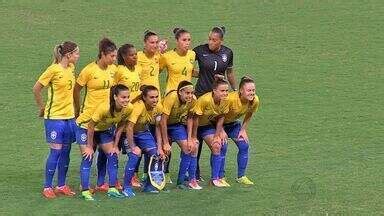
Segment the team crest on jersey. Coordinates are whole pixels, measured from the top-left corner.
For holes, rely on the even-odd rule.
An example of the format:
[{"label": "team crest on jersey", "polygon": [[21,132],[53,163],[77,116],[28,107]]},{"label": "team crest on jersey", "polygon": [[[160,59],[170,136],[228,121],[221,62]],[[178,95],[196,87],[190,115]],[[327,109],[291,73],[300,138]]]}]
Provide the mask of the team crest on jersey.
[{"label": "team crest on jersey", "polygon": [[57,132],[55,131],[51,131],[50,136],[52,140],[55,140],[57,136]]},{"label": "team crest on jersey", "polygon": [[222,58],[223,62],[226,62],[227,60],[227,55],[226,54],[222,54]]},{"label": "team crest on jersey", "polygon": [[86,140],[87,142],[87,134],[83,133],[82,135],[81,133],[81,141],[85,142]]}]

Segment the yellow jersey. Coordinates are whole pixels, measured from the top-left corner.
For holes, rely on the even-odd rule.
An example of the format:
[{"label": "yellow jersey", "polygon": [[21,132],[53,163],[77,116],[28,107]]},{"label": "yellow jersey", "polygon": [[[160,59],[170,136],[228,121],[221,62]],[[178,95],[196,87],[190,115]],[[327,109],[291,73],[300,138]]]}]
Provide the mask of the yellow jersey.
[{"label": "yellow jersey", "polygon": [[151,110],[147,110],[146,106],[142,100],[139,100],[133,104],[133,110],[131,114],[127,120],[135,124],[134,129],[134,133],[147,130],[149,124],[155,125],[156,121],[160,121],[162,111],[162,107],[160,103],[158,103],[156,107]]},{"label": "yellow jersey", "polygon": [[167,124],[169,125],[179,123],[186,124],[188,115],[195,102],[195,99],[191,102],[184,103],[182,104],[179,99],[177,91],[171,91],[164,97],[162,105],[163,107],[163,114],[165,114],[169,116]]},{"label": "yellow jersey", "polygon": [[[123,108],[120,112],[115,111],[114,113],[114,117],[113,118],[109,110],[110,106],[106,106],[102,104],[99,105],[95,110],[90,119],[86,121],[89,122],[91,118],[94,123],[95,121],[95,131],[104,131],[114,126],[121,121],[126,121],[131,113],[132,113],[133,108],[133,106],[130,102],[127,107]],[[87,124],[80,124],[80,128],[81,127],[87,128],[84,126]]]},{"label": "yellow jersey", "polygon": [[235,121],[239,119],[247,113],[251,113],[256,112],[259,106],[259,99],[257,95],[255,95],[253,102],[249,102],[243,103],[241,102],[239,92],[237,91],[233,91],[235,92],[230,92],[228,97],[229,103],[229,111],[226,115],[225,113],[225,118],[224,123],[230,123]]},{"label": "yellow jersey", "polygon": [[81,86],[85,86],[85,91],[83,101],[81,108],[79,117],[77,119],[77,124],[83,124],[89,120],[97,106],[102,103],[106,106],[108,106],[109,102],[110,87],[114,85],[114,74],[116,70],[116,65],[110,65],[104,70],[101,69],[96,62],[92,62],[85,67],[80,73],[77,79],[77,83]]},{"label": "yellow jersey", "polygon": [[207,125],[212,124],[217,116],[227,114],[229,111],[229,103],[228,98],[226,98],[220,101],[220,104],[215,104],[213,98],[212,92],[208,92],[203,95],[197,99],[196,103],[193,107],[191,112],[199,116],[199,126],[203,126]]},{"label": "yellow jersey", "polygon": [[135,70],[131,70],[127,67],[123,65],[118,65],[117,68],[115,75],[115,84],[122,84],[128,87],[130,92],[130,98],[133,99],[137,97],[137,96],[141,94],[140,87],[140,79],[139,75],[141,72],[141,67],[136,65],[134,69]]},{"label": "yellow jersey", "polygon": [[48,86],[48,97],[47,102],[45,107],[44,116],[45,119],[69,119],[74,118],[73,88],[75,80],[74,69],[74,64],[69,64],[67,68],[63,68],[60,64],[52,64],[45,70],[39,78],[38,82],[44,86]]},{"label": "yellow jersey", "polygon": [[188,50],[186,56],[180,56],[175,50],[171,50],[161,55],[160,60],[160,71],[165,68],[167,69],[167,81],[165,93],[166,94],[172,90],[176,90],[180,82],[184,80],[190,81],[192,80],[192,76],[194,65],[196,55],[194,51]]},{"label": "yellow jersey", "polygon": [[149,58],[147,57],[143,51],[139,51],[137,54],[138,61],[138,65],[142,68],[140,75],[141,85],[152,85],[158,88],[158,89],[160,93],[159,74],[159,63],[160,55],[159,53],[155,53],[153,57]]}]

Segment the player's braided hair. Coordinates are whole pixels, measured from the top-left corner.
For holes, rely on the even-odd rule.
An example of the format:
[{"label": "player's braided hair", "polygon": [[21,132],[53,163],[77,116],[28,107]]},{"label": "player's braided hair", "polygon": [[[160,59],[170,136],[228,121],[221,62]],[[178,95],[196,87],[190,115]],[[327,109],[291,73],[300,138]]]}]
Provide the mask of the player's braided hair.
[{"label": "player's braided hair", "polygon": [[131,49],[135,47],[131,44],[126,44],[122,45],[118,50],[118,52],[117,59],[118,65],[122,65],[127,66],[125,62],[124,58],[128,53],[129,49]]}]

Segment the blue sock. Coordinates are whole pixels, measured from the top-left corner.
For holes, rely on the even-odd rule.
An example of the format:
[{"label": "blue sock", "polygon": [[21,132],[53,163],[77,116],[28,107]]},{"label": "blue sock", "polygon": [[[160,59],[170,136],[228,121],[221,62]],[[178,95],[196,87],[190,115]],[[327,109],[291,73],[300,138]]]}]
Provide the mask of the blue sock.
[{"label": "blue sock", "polygon": [[219,174],[221,162],[221,157],[222,156],[218,155],[211,154],[211,159],[210,157],[211,163],[211,178],[213,179],[217,179],[219,178]]},{"label": "blue sock", "polygon": [[[144,155],[144,173],[148,173],[150,158],[151,156],[156,155],[157,155],[157,148],[150,148],[152,149],[147,149],[145,154]],[[150,178],[148,177],[145,182],[144,184],[144,188],[148,187],[149,185],[153,187],[150,181]]]},{"label": "blue sock", "polygon": [[140,164],[143,156],[140,156],[138,160],[137,164],[135,168],[135,173],[138,173],[139,171]]},{"label": "blue sock", "polygon": [[197,163],[197,156],[190,156],[190,164],[188,170],[189,180],[196,179],[196,175]]},{"label": "blue sock", "polygon": [[135,168],[137,164],[139,161],[140,156],[137,155],[131,152],[129,152],[128,155],[128,159],[126,163],[125,169],[124,182],[124,188],[133,186],[131,184],[132,177],[133,177],[135,172]]},{"label": "blue sock", "polygon": [[[144,155],[144,166],[143,171],[144,173],[148,173],[148,169],[150,160],[150,156],[147,154],[149,153],[145,154]],[[157,152],[156,150],[155,155]],[[152,153],[151,155],[153,155]]]},{"label": "blue sock", "polygon": [[169,169],[170,165],[171,157],[172,154],[171,153],[168,155],[168,159],[169,160],[165,161],[164,168],[164,173],[169,173]]},{"label": "blue sock", "polygon": [[221,155],[221,162],[219,174],[219,178],[224,178],[225,174],[225,161],[227,152],[228,144],[226,143],[224,143],[221,148],[220,157]]},{"label": "blue sock", "polygon": [[53,187],[53,179],[54,175],[58,162],[60,156],[61,150],[51,148],[50,151],[49,155],[46,162],[45,177],[45,181],[44,186],[45,188],[49,187]]},{"label": "blue sock", "polygon": [[107,166],[109,178],[109,187],[115,187],[117,179],[118,168],[117,163],[118,165],[118,158],[116,153],[112,154],[107,154],[107,160],[108,158]]},{"label": "blue sock", "polygon": [[82,190],[84,191],[89,189],[89,185],[90,175],[92,163],[92,159],[85,159],[83,156],[82,161],[80,167],[80,177]]},{"label": "blue sock", "polygon": [[181,151],[180,158],[181,156],[180,162],[178,176],[177,184],[183,184],[185,176],[185,175],[190,164],[191,158],[190,154],[185,154],[185,153]]},{"label": "blue sock", "polygon": [[60,187],[65,185],[66,181],[66,177],[70,161],[70,158],[71,144],[64,144],[62,147],[61,153],[60,156],[58,163],[58,176],[57,174],[58,180],[58,186]]},{"label": "blue sock", "polygon": [[238,147],[237,161],[238,167],[238,177],[241,177],[245,175],[245,171],[247,166],[248,160],[248,154],[249,144],[244,141],[238,141],[236,143]]},{"label": "blue sock", "polygon": [[107,161],[107,157],[105,153],[99,148],[98,150],[97,165],[97,186],[100,186],[104,184],[105,182],[106,171]]}]

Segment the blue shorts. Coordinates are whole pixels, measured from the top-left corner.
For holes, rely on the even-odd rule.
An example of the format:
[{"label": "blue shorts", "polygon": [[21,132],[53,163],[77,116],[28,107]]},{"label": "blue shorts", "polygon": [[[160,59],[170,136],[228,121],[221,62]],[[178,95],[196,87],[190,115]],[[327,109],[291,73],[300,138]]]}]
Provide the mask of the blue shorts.
[{"label": "blue shorts", "polygon": [[149,130],[144,131],[135,133],[134,134],[134,141],[137,146],[142,150],[149,149],[157,148],[157,145],[155,140],[153,136]]},{"label": "blue shorts", "polygon": [[216,130],[215,126],[211,125],[205,125],[203,126],[199,126],[197,130],[197,137],[199,138],[203,138],[209,135],[215,134]]},{"label": "blue shorts", "polygon": [[55,120],[57,119],[45,119],[44,122],[46,139],[47,143],[68,144],[72,144],[75,140],[75,132],[76,126],[75,119]]},{"label": "blue shorts", "polygon": [[227,134],[228,137],[232,139],[237,139],[239,133],[241,129],[241,123],[239,121],[235,121],[235,122],[228,123],[223,125],[224,129]]},{"label": "blue shorts", "polygon": [[[113,142],[114,138],[115,127],[112,127],[107,130],[103,131],[95,131],[94,134],[94,143],[100,145],[108,143]],[[77,125],[76,132],[76,142],[80,145],[86,145],[87,143],[87,129],[82,128],[78,126]]]},{"label": "blue shorts", "polygon": [[186,125],[180,124],[181,123],[177,123],[175,124],[169,125],[167,126],[168,130],[168,136],[171,140],[173,142],[183,140],[188,140],[187,129]]}]

